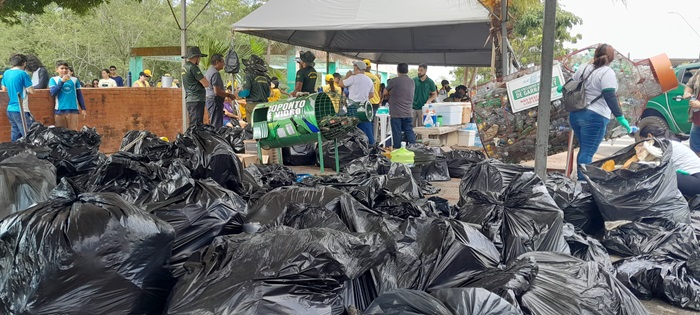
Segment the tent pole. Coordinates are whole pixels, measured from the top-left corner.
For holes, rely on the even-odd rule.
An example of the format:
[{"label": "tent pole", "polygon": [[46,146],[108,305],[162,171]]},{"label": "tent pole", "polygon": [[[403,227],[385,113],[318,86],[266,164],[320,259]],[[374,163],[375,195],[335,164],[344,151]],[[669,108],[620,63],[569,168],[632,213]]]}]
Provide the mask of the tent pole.
[{"label": "tent pole", "polygon": [[330,57],[329,52],[326,52],[326,74],[330,74]]},{"label": "tent pole", "polygon": [[[181,1],[181,21],[182,19],[181,28],[181,51],[182,59],[181,63],[184,68],[186,61],[186,55],[187,51],[186,36],[187,23],[186,18],[186,11],[187,1]],[[188,117],[186,103],[185,99],[186,97],[184,82],[181,77],[181,95],[182,117],[182,130],[183,134],[187,129],[188,125]]]},{"label": "tent pole", "polygon": [[535,155],[535,171],[543,181],[546,180],[549,130],[550,124],[551,94],[553,65],[553,57],[555,30],[555,21],[557,4],[557,0],[545,0],[545,7],[541,59],[542,61],[537,126],[537,135]]},{"label": "tent pole", "polygon": [[504,77],[509,74],[509,56],[507,47],[508,47],[507,27],[508,9],[508,0],[502,0],[501,3],[502,10],[501,17],[501,33],[502,39],[501,47],[502,61],[502,74]]}]

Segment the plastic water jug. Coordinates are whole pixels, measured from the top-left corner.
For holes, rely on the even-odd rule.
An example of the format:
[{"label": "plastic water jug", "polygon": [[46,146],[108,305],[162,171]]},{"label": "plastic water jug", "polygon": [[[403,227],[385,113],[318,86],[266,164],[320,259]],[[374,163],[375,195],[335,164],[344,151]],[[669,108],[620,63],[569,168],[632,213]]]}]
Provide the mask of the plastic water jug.
[{"label": "plastic water jug", "polygon": [[414,163],[415,153],[406,149],[406,142],[401,142],[401,148],[393,151],[391,153],[391,161],[395,163],[399,163],[403,164],[410,165],[412,166]]}]

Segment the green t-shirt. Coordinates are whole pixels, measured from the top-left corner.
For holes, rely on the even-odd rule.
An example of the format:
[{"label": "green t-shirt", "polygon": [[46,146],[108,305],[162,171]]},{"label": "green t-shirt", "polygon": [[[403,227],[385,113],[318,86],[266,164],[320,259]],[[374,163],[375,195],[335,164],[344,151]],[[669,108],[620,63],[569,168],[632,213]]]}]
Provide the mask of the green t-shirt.
[{"label": "green t-shirt", "polygon": [[256,76],[255,74],[250,73],[245,75],[245,80],[242,89],[251,91],[248,97],[246,97],[246,101],[256,103],[264,102],[268,102],[268,98],[270,95],[270,80],[266,76],[260,75]]},{"label": "green t-shirt", "polygon": [[206,91],[204,86],[198,81],[205,77],[204,76],[198,66],[194,64],[189,61],[187,61],[182,69],[182,73],[183,86],[186,93],[185,102],[204,102],[206,99]]},{"label": "green t-shirt", "polygon": [[425,80],[422,82],[418,76],[413,79],[415,84],[415,89],[412,108],[415,110],[422,110],[422,108],[430,97],[431,92],[436,92],[437,88],[433,80],[426,76]]},{"label": "green t-shirt", "polygon": [[301,92],[316,93],[315,86],[317,79],[317,72],[313,67],[307,66],[308,67],[298,70],[296,74],[296,78],[295,82],[301,82],[302,84]]}]

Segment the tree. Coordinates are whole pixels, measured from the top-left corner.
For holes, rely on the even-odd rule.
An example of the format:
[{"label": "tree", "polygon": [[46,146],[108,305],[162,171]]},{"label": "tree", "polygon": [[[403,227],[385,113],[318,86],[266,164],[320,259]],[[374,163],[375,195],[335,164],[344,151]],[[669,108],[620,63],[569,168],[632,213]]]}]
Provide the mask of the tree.
[{"label": "tree", "polygon": [[0,21],[7,23],[18,23],[20,15],[23,13],[36,15],[46,13],[45,8],[48,6],[54,6],[63,9],[67,9],[79,14],[86,14],[89,10],[109,1],[107,0],[4,0],[0,2]]},{"label": "tree", "polygon": [[[544,5],[530,7],[521,12],[513,28],[513,38],[511,42],[517,58],[524,64],[539,64],[541,59],[542,45],[542,33],[544,14]],[[575,43],[582,38],[581,34],[574,34],[570,32],[571,28],[582,23],[582,19],[574,14],[558,7],[556,17],[555,28],[554,57],[566,55],[569,51],[564,48],[565,43]]]}]

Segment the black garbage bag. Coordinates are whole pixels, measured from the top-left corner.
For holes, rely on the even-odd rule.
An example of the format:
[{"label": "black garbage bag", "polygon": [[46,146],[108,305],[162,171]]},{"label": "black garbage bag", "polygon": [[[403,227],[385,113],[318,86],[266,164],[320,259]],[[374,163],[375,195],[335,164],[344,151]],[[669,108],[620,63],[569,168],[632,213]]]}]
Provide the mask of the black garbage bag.
[{"label": "black garbage bag", "polygon": [[476,229],[463,222],[438,218],[409,218],[396,228],[393,236],[396,248],[395,258],[378,268],[379,276],[380,292],[386,292],[396,289],[434,290],[438,289],[455,287],[477,276],[485,270],[497,267],[500,261],[500,256],[494,245],[482,234]]},{"label": "black garbage bag", "polygon": [[607,248],[610,253],[620,256],[625,257],[644,255],[665,256],[681,260],[687,260],[695,252],[700,252],[700,245],[697,240],[692,226],[680,223],[676,224],[669,220],[660,218],[647,218],[638,221],[627,223],[606,231],[602,243]]},{"label": "black garbage bag", "polygon": [[[424,291],[400,289],[382,294],[376,299],[372,303],[365,311],[363,315],[398,315],[402,314],[413,315],[421,315],[425,314],[438,315],[450,315],[455,314],[437,298]],[[472,313],[463,313],[467,315]]]},{"label": "black garbage bag", "polygon": [[54,166],[47,161],[39,159],[30,152],[23,152],[0,161],[0,220],[12,214],[26,209],[37,203],[48,200],[50,192],[56,185],[56,170]]},{"label": "black garbage bag", "polygon": [[490,315],[518,315],[523,313],[520,310],[502,298],[482,288],[454,288],[452,289],[444,289],[431,292],[431,295],[437,298],[441,301],[455,314]]},{"label": "black garbage bag", "polygon": [[183,264],[193,253],[211,244],[216,236],[241,233],[245,215],[247,211],[247,205],[243,199],[231,191],[225,189],[211,179],[201,180],[187,179],[187,184],[174,191],[165,192],[167,188],[158,189],[149,203],[143,206],[147,211],[171,225],[175,230],[175,238],[172,250],[172,256],[170,260],[173,276],[180,277],[184,274]]},{"label": "black garbage bag", "polygon": [[28,153],[34,155],[38,158],[42,160],[48,160],[50,155],[51,151],[48,147],[34,145],[16,141],[17,142],[10,142],[0,143],[0,161],[4,160],[22,153]]},{"label": "black garbage bag", "polygon": [[622,315],[649,314],[639,300],[612,274],[596,262],[587,262],[565,254],[548,252],[530,252],[520,257],[532,259],[537,262],[538,270],[537,274],[530,285],[530,289],[521,296],[521,309],[528,314],[618,314]]},{"label": "black garbage bag", "polygon": [[268,228],[275,228],[281,226],[285,226],[297,229],[322,228],[327,228],[339,231],[350,233],[350,230],[335,212],[329,211],[318,206],[301,203],[293,203],[286,206],[278,218],[267,223],[263,229]]},{"label": "black garbage bag", "polygon": [[47,147],[51,150],[48,159],[56,168],[58,182],[65,177],[71,177],[89,173],[94,169],[104,160],[104,155],[98,152],[102,140],[94,128],[83,127],[82,131],[75,131],[60,127],[47,127],[39,123],[35,123],[31,127],[26,137],[21,140],[26,143],[38,146],[43,146]]},{"label": "black garbage bag", "polygon": [[375,204],[371,208],[374,210],[404,219],[411,217],[439,217],[440,213],[438,209],[438,205],[433,201],[426,199],[418,199],[408,198],[402,195],[391,198],[387,198]]},{"label": "black garbage bag", "polygon": [[[386,156],[379,154],[372,154],[355,159],[349,163],[343,168],[342,173],[352,176],[364,175],[366,176],[375,175],[384,175],[389,174],[393,164],[399,164],[397,163],[392,163]],[[408,171],[402,170],[405,174],[412,174],[408,168]]]},{"label": "black garbage bag", "polygon": [[564,221],[572,224],[576,227],[581,229],[588,234],[595,234],[604,228],[604,221],[600,213],[593,197],[588,188],[588,184],[575,181],[559,173],[549,173],[545,183],[550,194],[558,206],[564,213]]},{"label": "black garbage bag", "polygon": [[381,204],[386,205],[395,205],[399,204],[403,201],[420,199],[424,197],[420,184],[414,180],[408,167],[401,164],[393,163],[387,171],[381,175],[370,171],[354,173],[352,176],[341,172],[340,174],[328,176],[320,176],[308,177],[301,181],[301,185],[311,187],[315,187],[321,185],[333,187],[346,192],[350,194],[364,205],[373,209]]},{"label": "black garbage bag", "polygon": [[178,153],[177,156],[184,161],[191,171],[192,177],[196,179],[202,179],[211,178],[225,188],[233,191],[238,194],[243,194],[242,177],[243,167],[241,162],[235,154],[234,148],[223,138],[218,134],[213,126],[197,124],[189,128],[183,135],[179,135],[174,144]]},{"label": "black garbage bag", "polygon": [[[370,148],[367,136],[366,136],[362,130],[356,128],[350,132],[343,138],[337,140],[338,144],[338,151],[339,165],[341,169],[354,160],[366,156],[370,154]],[[335,146],[334,141],[324,141],[322,145],[324,162],[326,168],[335,169]],[[317,147],[315,156],[319,156]],[[320,165],[319,161],[316,162]]]},{"label": "black garbage bag", "polygon": [[168,160],[173,158],[175,153],[170,143],[161,139],[157,135],[145,130],[133,130],[126,132],[126,133],[121,141],[120,152],[127,152],[139,155],[147,156],[149,160],[155,162],[163,160]]},{"label": "black garbage bag", "polygon": [[0,314],[161,314],[172,283],[168,268],[174,234],[173,228],[161,220],[134,207],[113,193],[87,193],[79,194],[68,180],[64,179],[54,191],[51,199],[0,221],[0,271]]},{"label": "black garbage bag", "polygon": [[204,253],[199,261],[193,260],[188,263],[192,271],[181,279],[174,288],[169,299],[168,314],[198,313],[219,314],[341,314],[344,310],[343,292],[344,284],[383,262],[387,253],[385,241],[377,234],[369,233],[354,235],[330,229],[318,228],[297,230],[285,227],[280,227],[253,234],[242,234],[218,237]]},{"label": "black garbage bag", "polygon": [[406,148],[415,153],[414,164],[412,168],[412,172],[415,178],[425,180],[429,182],[438,181],[447,181],[451,180],[448,166],[447,159],[441,149],[437,147],[427,147],[421,144],[410,144]]},{"label": "black garbage bag", "polygon": [[252,124],[247,124],[243,131],[243,139],[245,140],[249,140],[253,139],[254,136],[253,135]]},{"label": "black garbage bag", "polygon": [[461,179],[471,166],[480,162],[487,159],[484,153],[479,151],[465,150],[454,150],[447,152],[444,154],[447,160],[449,172],[451,178],[459,178]]},{"label": "black garbage bag", "polygon": [[610,258],[608,252],[602,244],[597,240],[586,235],[579,229],[575,227],[570,223],[565,223],[563,229],[563,235],[569,246],[571,253],[571,255],[582,260],[587,261],[597,262],[606,270],[614,274],[614,269]]},{"label": "black garbage bag", "polygon": [[[289,166],[302,166],[315,165],[317,160],[316,154],[317,148],[317,143],[308,143],[306,144],[295,145],[290,147],[283,147],[282,150],[283,160],[283,164]],[[324,160],[325,163],[330,163],[328,162]]]},{"label": "black garbage bag", "polygon": [[617,261],[614,265],[617,271],[617,278],[639,298],[645,300],[656,298],[662,299],[675,306],[700,311],[700,282],[698,278],[692,276],[687,262],[666,256],[656,256],[644,255]]},{"label": "black garbage bag", "polygon": [[245,172],[247,172],[255,178],[259,186],[266,187],[272,189],[280,187],[289,186],[293,185],[296,181],[296,173],[288,167],[286,166],[274,164],[270,165],[253,164],[245,169]]},{"label": "black garbage bag", "polygon": [[500,297],[482,288],[456,288],[452,289],[444,289],[435,291],[430,294],[422,291],[410,290],[398,290],[380,295],[364,313],[365,315],[384,314],[416,314],[455,315],[467,314],[474,315],[522,315],[521,311]]},{"label": "black garbage bag", "polygon": [[513,305],[519,306],[519,299],[525,292],[529,290],[531,284],[538,272],[538,267],[534,259],[525,257],[521,257],[510,262],[505,266],[499,266],[499,268],[491,268],[460,284],[461,287],[479,287],[484,288],[494,293],[503,298]]},{"label": "black garbage bag", "polygon": [[514,175],[504,193],[478,191],[474,190],[466,192],[465,204],[459,210],[458,220],[480,225],[483,233],[491,240],[501,252],[502,258],[507,262],[527,252],[534,251],[547,251],[569,253],[569,248],[562,234],[563,220],[563,214],[549,194],[544,184],[538,176],[531,172]]},{"label": "black garbage bag", "polygon": [[469,168],[461,180],[459,190],[461,196],[457,206],[462,206],[468,200],[467,193],[471,191],[492,192],[503,193],[515,177],[525,172],[533,172],[533,169],[514,164],[506,164],[494,159],[490,159],[478,163]]},{"label": "black garbage bag", "polygon": [[677,223],[690,223],[690,218],[688,204],[678,189],[676,179],[676,171],[671,162],[672,148],[667,140],[655,140],[664,152],[659,166],[637,163],[633,163],[629,169],[622,169],[608,172],[600,168],[604,163],[611,160],[618,164],[623,164],[636,154],[635,148],[636,144],[631,145],[608,158],[593,163],[589,165],[582,165],[581,169],[586,180],[589,184],[593,196],[603,217],[607,221],[615,221],[620,220],[633,221],[647,217],[658,217],[665,218]]},{"label": "black garbage bag", "polygon": [[225,127],[220,127],[216,132],[229,143],[236,153],[241,154],[245,153],[245,148],[244,139],[245,141],[244,129],[239,127],[232,128],[224,126]]},{"label": "black garbage bag", "polygon": [[[112,192],[118,194],[127,201],[139,206],[150,201],[158,187],[162,182],[167,181],[174,184],[174,179],[183,178],[189,178],[189,172],[185,167],[178,163],[174,164],[167,168],[151,162],[147,156],[124,152],[118,152],[109,157],[94,170],[90,173],[85,184],[85,190],[88,192]],[[180,181],[176,186],[181,186],[187,184]],[[180,187],[170,188],[172,191]]]}]

